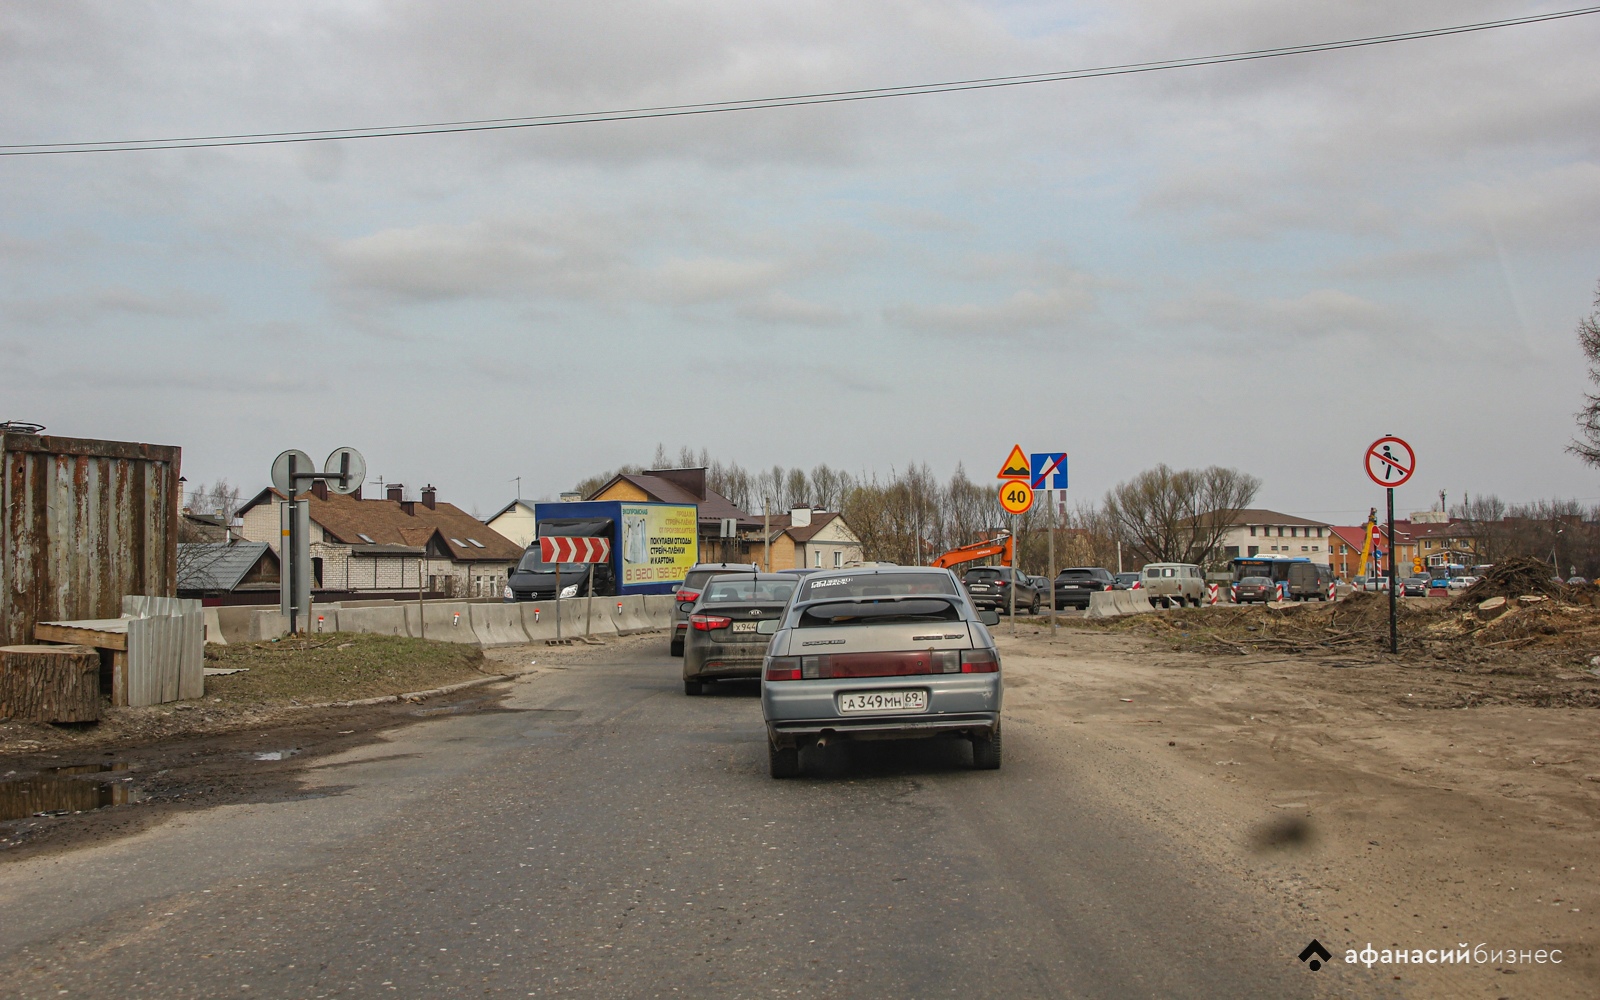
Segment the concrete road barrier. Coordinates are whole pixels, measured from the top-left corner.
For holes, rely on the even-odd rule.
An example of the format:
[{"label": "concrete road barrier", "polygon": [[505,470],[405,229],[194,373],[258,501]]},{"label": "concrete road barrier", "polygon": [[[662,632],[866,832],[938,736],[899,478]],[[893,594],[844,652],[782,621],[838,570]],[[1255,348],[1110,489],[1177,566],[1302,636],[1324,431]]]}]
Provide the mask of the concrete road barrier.
[{"label": "concrete road barrier", "polygon": [[627,595],[616,599],[622,606],[621,618],[619,622],[618,634],[635,634],[654,630],[645,610],[645,597],[641,595]]},{"label": "concrete road barrier", "polygon": [[204,608],[203,612],[204,628],[204,643],[209,644],[216,644],[227,645],[228,641],[223,632],[217,608]]},{"label": "concrete road barrier", "polygon": [[1120,591],[1091,593],[1085,617],[1092,618],[1104,618],[1120,616],[1125,613],[1118,605],[1118,595],[1126,592]]},{"label": "concrete road barrier", "polygon": [[652,628],[671,629],[673,622],[673,614],[677,603],[673,594],[664,595],[643,595],[643,604],[644,616]]},{"label": "concrete road barrier", "polygon": [[342,630],[351,632],[397,636],[408,636],[404,607],[400,605],[392,605],[388,607],[369,607],[341,609],[339,621]]},{"label": "concrete road barrier", "polygon": [[1151,602],[1148,592],[1142,589],[1123,592],[1128,595],[1128,613],[1152,613],[1155,609]]},{"label": "concrete road barrier", "polygon": [[315,605],[308,619],[303,626],[310,634],[340,632],[339,621],[340,609],[321,605]]},{"label": "concrete road barrier", "polygon": [[516,606],[519,610],[523,630],[532,642],[538,643],[556,637],[555,612],[554,603],[546,601],[523,602]]},{"label": "concrete road barrier", "polygon": [[445,604],[424,604],[422,610],[425,636],[428,640],[478,645],[480,641],[473,631],[469,616],[469,605],[462,603]]},{"label": "concrete road barrier", "polygon": [[257,610],[252,613],[247,634],[247,641],[267,641],[285,636],[288,631],[288,620],[275,608]]},{"label": "concrete road barrier", "polygon": [[515,605],[497,604],[468,604],[467,608],[472,630],[480,645],[484,648],[526,644],[529,640],[522,626],[521,614]]}]

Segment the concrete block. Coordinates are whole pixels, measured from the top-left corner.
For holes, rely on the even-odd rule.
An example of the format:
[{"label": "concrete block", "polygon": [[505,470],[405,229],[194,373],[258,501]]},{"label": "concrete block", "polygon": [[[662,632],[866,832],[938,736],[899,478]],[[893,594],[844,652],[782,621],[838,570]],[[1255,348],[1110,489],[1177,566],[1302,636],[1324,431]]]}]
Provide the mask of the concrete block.
[{"label": "concrete block", "polygon": [[1126,613],[1118,607],[1118,595],[1126,592],[1120,591],[1091,593],[1085,617],[1092,618],[1103,618],[1116,617]]},{"label": "concrete block", "polygon": [[422,613],[425,636],[428,640],[478,645],[480,641],[473,631],[466,603],[423,604]]},{"label": "concrete block", "polygon": [[514,604],[467,604],[471,628],[483,647],[522,645],[528,642],[527,634],[523,629],[520,611]]},{"label": "concrete block", "polygon": [[405,611],[404,606],[391,604],[387,607],[366,607],[341,609],[339,619],[341,629],[345,631],[372,634],[402,636],[409,635],[406,628]]}]

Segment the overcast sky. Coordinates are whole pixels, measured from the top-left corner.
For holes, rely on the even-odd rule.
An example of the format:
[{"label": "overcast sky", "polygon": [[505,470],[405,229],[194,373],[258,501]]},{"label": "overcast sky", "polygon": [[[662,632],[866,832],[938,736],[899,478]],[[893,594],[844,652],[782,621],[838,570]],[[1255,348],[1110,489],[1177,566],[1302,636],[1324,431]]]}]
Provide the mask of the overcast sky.
[{"label": "overcast sky", "polygon": [[[1239,466],[1263,479],[1262,506],[1349,523],[1382,498],[1361,471],[1366,443],[1387,432],[1410,439],[1421,462],[1400,509],[1425,508],[1439,491],[1600,498],[1600,477],[1564,453],[1587,382],[1574,334],[1600,280],[1600,16],[1360,50],[1147,75],[832,106],[535,130],[211,150],[0,158],[0,417],[44,422],[52,433],[181,445],[189,482],[225,477],[253,493],[279,450],[357,446],[378,474],[488,514],[513,496],[553,495],[590,474],[686,444],[750,466],[828,464],[883,473],[913,461],[990,477],[1011,448],[1070,451],[1075,499],[1088,500],[1151,464]],[[1008,2],[811,0],[183,2],[0,2],[0,144],[386,125],[624,108],[1075,68],[1365,36],[1561,9],[1505,0]]]}]

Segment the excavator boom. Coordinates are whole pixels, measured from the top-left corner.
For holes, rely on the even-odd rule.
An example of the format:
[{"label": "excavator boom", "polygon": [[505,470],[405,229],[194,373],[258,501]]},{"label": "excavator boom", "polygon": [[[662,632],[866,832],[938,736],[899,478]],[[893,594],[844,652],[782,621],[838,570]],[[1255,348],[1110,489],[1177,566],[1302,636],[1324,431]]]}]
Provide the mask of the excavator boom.
[{"label": "excavator boom", "polygon": [[1008,532],[995,538],[973,543],[955,548],[941,554],[931,562],[932,567],[949,568],[960,564],[998,555],[1002,556],[1004,564],[1008,566],[1012,565],[1013,547],[1014,541]]}]

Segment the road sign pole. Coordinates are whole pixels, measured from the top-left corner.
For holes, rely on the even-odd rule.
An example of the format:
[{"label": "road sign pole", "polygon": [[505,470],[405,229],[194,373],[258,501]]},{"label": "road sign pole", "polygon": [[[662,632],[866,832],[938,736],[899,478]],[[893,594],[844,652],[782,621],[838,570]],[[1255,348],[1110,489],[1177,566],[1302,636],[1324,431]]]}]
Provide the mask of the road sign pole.
[{"label": "road sign pole", "polygon": [[556,626],[558,642],[562,637],[560,605],[561,593],[560,553],[556,551],[555,574],[555,588],[554,593]]},{"label": "road sign pole", "polygon": [[1017,552],[1019,545],[1019,534],[1020,516],[1013,514],[1012,549],[1010,562],[1009,607],[1009,613],[1012,636],[1017,635],[1016,612],[1016,597],[1017,579],[1016,574]]},{"label": "road sign pole", "polygon": [[1050,519],[1047,523],[1048,539],[1048,570],[1049,574],[1051,634],[1054,638],[1057,634],[1057,610],[1055,581],[1058,570],[1056,563],[1055,540],[1057,525],[1057,509],[1055,505],[1054,490],[1046,490],[1046,496],[1050,509]]},{"label": "road sign pole", "polygon": [[1398,654],[1396,577],[1396,541],[1394,523],[1394,488],[1387,488],[1389,589],[1390,635],[1390,654]]}]

